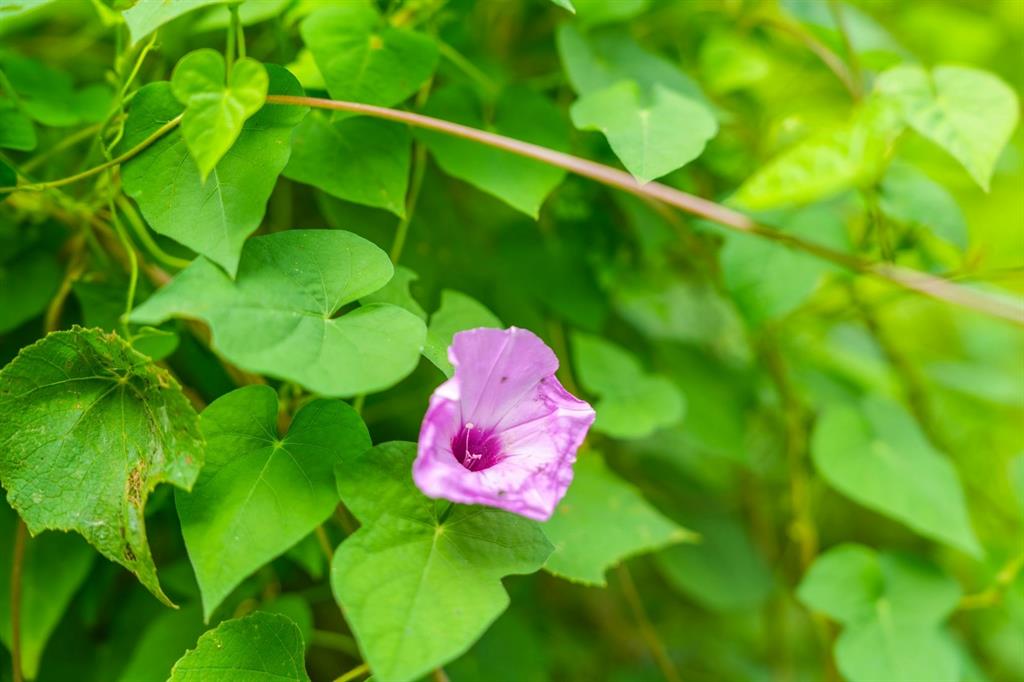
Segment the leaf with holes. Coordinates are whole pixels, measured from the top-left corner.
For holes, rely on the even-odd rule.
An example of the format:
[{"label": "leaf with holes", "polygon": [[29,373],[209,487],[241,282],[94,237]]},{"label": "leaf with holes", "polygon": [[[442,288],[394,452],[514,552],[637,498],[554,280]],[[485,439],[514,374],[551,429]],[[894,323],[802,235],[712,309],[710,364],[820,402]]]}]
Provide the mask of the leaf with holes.
[{"label": "leaf with holes", "polygon": [[191,492],[176,493],[176,504],[188,553],[200,587],[206,619],[244,578],[294,545],[330,516],[339,500],[334,479],[334,466],[347,454],[360,453],[372,445],[361,419],[349,405],[337,400],[318,400],[307,404],[297,412],[286,435],[278,435],[278,401],[274,389],[260,385],[241,388],[216,400],[201,414],[200,425],[207,442],[206,463]]},{"label": "leaf with holes", "polygon": [[392,277],[393,267],[385,252],[366,240],[347,232],[328,230],[291,230],[251,239],[246,243],[235,281],[204,257],[195,261],[134,311],[130,320],[143,324],[158,324],[172,317],[204,320],[212,327],[214,347],[232,362],[245,369],[295,382],[314,392],[335,398],[382,390],[398,382],[416,368],[426,332],[422,319],[397,306],[384,303],[366,304],[338,317],[340,308],[382,288]]},{"label": "leaf with holes", "polygon": [[344,461],[337,469],[338,487],[344,502],[363,526],[334,553],[331,584],[368,664],[378,677],[395,682],[410,682],[464,653],[505,609],[510,601],[500,581],[505,575],[532,573],[541,567],[552,549],[537,523],[497,509],[456,505],[443,521],[441,516],[446,504],[426,498],[415,486],[409,473],[417,449],[414,443],[386,443]]},{"label": "leaf with holes", "polygon": [[33,535],[47,529],[77,531],[106,557],[130,569],[156,597],[171,604],[160,588],[146,536],[144,514],[147,497],[159,483],[166,482],[186,490],[191,488],[202,466],[204,446],[196,414],[171,375],[134,350],[116,335],[77,327],[69,331],[57,332],[26,348],[0,374],[0,443],[4,444],[5,456],[0,459],[0,480],[8,492],[8,502],[22,516]]}]

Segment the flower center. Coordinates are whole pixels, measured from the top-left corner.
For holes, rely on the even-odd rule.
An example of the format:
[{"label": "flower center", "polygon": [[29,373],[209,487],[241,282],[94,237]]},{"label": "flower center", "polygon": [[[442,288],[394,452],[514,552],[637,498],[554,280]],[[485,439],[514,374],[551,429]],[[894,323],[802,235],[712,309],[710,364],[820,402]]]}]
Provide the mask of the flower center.
[{"label": "flower center", "polygon": [[487,469],[499,463],[503,458],[499,439],[493,433],[475,426],[471,423],[466,423],[460,429],[451,442],[452,450],[457,460],[467,469],[471,471],[479,471]]}]

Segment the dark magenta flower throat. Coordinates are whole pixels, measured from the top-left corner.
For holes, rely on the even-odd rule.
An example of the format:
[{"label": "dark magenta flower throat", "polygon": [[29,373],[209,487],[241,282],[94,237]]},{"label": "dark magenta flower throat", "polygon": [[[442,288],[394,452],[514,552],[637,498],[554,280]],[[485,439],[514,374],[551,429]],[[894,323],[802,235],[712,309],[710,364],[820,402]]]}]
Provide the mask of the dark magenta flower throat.
[{"label": "dark magenta flower throat", "polygon": [[502,452],[500,439],[491,431],[476,427],[471,423],[466,423],[461,427],[451,443],[453,453],[460,464],[470,471],[480,471],[490,468],[505,458]]}]

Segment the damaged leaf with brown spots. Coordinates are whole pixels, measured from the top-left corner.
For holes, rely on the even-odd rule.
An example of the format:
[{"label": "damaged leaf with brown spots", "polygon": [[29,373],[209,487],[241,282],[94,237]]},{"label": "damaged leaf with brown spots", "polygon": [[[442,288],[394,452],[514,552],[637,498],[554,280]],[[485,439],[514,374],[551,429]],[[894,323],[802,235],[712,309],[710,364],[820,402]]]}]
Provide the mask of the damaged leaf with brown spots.
[{"label": "damaged leaf with brown spots", "polygon": [[0,479],[12,507],[19,512],[33,535],[47,529],[78,532],[104,555],[134,572],[144,586],[162,601],[171,604],[160,587],[145,531],[145,505],[148,494],[164,481],[186,490],[191,488],[203,463],[204,446],[196,414],[173,377],[112,333],[76,327],[71,330],[53,333],[23,351],[0,372],[0,444],[6,455],[0,459]]}]

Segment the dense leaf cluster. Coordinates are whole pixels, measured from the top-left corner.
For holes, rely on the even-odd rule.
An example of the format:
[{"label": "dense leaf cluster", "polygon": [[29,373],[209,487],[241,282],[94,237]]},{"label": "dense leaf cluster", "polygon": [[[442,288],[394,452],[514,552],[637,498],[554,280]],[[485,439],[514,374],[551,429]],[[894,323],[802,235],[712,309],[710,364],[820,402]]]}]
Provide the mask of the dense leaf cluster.
[{"label": "dense leaf cluster", "polygon": [[[1018,129],[1024,14],[1017,0],[881,3],[857,0],[0,0],[0,559],[0,682],[198,682],[268,680],[488,681],[806,680],[866,682],[993,682],[1024,678],[1024,454],[1022,141]],[[559,380],[598,412],[568,492],[549,522],[425,497],[409,474],[430,392],[454,373],[447,348],[460,330],[509,325],[534,330],[560,357]]]}]

